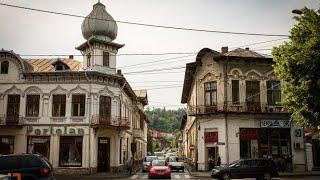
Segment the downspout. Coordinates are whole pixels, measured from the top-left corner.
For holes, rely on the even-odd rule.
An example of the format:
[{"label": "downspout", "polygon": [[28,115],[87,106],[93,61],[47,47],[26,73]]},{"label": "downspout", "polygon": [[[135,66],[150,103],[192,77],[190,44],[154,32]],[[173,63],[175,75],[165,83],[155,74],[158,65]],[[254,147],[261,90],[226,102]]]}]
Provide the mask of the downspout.
[{"label": "downspout", "polygon": [[[87,81],[88,81],[89,85],[89,89],[90,103],[88,103],[88,107],[89,111],[88,110],[89,118],[89,158],[88,156],[89,162],[89,174],[92,174],[91,161],[91,130],[90,126],[92,118],[91,120],[91,107],[92,99],[91,95],[92,91],[92,86],[89,78],[87,74],[86,69],[84,69],[85,76]],[[90,43],[87,41],[89,48],[90,50],[91,48]],[[80,51],[83,56],[84,56],[84,53],[81,51]],[[87,66],[88,68],[88,63]]]},{"label": "downspout", "polygon": [[228,137],[228,129],[227,112],[227,107],[228,103],[227,92],[228,76],[227,72],[228,64],[229,59],[227,55],[226,60],[224,71],[225,71],[224,74],[225,78],[224,76],[224,105],[223,109],[224,109],[225,127],[225,134],[226,140],[225,144],[226,148],[226,161],[228,165],[229,163],[229,154]]}]

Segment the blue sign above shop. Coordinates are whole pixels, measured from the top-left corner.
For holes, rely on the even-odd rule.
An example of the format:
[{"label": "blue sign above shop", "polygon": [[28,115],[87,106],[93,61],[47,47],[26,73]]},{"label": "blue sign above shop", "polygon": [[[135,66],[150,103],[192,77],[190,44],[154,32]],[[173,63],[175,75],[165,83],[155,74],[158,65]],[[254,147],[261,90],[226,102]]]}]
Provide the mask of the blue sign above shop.
[{"label": "blue sign above shop", "polygon": [[289,128],[291,127],[291,123],[290,120],[261,120],[261,128]]}]

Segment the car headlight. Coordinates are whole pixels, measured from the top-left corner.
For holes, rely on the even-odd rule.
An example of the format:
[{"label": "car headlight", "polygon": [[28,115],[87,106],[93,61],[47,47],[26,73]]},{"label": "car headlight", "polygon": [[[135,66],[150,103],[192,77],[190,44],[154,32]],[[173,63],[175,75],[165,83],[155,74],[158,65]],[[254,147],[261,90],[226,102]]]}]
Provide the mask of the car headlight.
[{"label": "car headlight", "polygon": [[220,170],[216,169],[212,169],[211,174],[216,174],[220,172]]}]

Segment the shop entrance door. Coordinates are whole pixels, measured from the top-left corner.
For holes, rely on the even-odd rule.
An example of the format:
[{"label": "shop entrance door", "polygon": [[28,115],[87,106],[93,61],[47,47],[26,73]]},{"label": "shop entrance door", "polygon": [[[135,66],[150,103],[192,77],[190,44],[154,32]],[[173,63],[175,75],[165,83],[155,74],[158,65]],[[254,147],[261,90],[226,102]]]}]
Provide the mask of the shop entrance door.
[{"label": "shop entrance door", "polygon": [[109,172],[110,170],[110,138],[105,137],[101,137],[99,138],[98,139],[98,164],[97,171],[100,172]]},{"label": "shop entrance door", "polygon": [[205,161],[206,163],[207,170],[210,170],[214,167],[210,167],[209,163],[209,159],[212,159],[213,161],[213,165],[216,165],[217,159],[217,157],[218,147],[207,147],[207,156]]}]

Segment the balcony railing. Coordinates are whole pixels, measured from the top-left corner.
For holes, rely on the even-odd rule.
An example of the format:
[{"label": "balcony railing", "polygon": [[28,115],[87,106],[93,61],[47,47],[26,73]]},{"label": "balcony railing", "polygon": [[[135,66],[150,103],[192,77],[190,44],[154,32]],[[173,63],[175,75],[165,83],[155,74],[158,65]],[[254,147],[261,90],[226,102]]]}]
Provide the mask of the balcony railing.
[{"label": "balcony railing", "polygon": [[97,115],[93,115],[91,119],[91,126],[97,128],[118,129],[116,130],[129,129],[130,127],[130,123],[128,118],[126,117],[112,117]]},{"label": "balcony railing", "polygon": [[217,106],[206,106],[202,105],[194,106],[188,106],[188,113],[190,116],[201,115],[205,115],[212,114],[220,112],[241,113],[290,113],[289,111],[282,106],[278,105],[269,105],[265,103],[258,103],[260,102],[255,103],[249,102],[237,103],[233,103],[232,102],[225,104],[221,103],[216,105]]},{"label": "balcony railing", "polygon": [[216,113],[218,111],[218,107],[217,105],[209,106],[201,105],[197,105],[199,106],[188,106],[188,114],[190,115],[203,114],[201,115]]},{"label": "balcony railing", "polygon": [[4,115],[0,115],[0,127],[3,128],[21,128],[23,126],[24,122],[24,118],[22,116],[16,115],[8,116]]},{"label": "balcony railing", "polygon": [[139,128],[133,128],[133,137],[136,138],[143,138],[143,129]]}]

